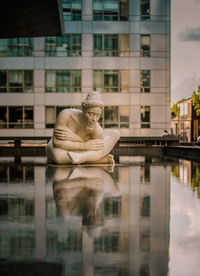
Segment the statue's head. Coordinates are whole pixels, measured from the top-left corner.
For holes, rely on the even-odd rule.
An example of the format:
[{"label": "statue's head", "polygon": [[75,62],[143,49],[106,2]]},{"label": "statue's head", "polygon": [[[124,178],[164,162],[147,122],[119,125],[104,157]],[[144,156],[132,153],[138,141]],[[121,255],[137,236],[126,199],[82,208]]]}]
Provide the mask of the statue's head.
[{"label": "statue's head", "polygon": [[102,111],[104,107],[104,104],[102,100],[101,94],[100,93],[96,91],[91,91],[93,92],[90,92],[82,103],[81,102],[82,110],[84,111],[88,108],[94,107],[98,107],[101,108]]},{"label": "statue's head", "polygon": [[96,91],[93,91],[88,94],[86,98],[81,104],[83,113],[88,126],[91,128],[97,123],[101,115],[102,111],[104,107],[104,104],[101,97],[100,93]]}]

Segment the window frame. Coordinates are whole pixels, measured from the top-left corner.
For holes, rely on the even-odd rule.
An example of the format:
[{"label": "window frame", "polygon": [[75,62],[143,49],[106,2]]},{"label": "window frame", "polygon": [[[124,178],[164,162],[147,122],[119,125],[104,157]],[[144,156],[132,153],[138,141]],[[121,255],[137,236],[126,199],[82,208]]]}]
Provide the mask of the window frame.
[{"label": "window frame", "polygon": [[[20,37],[22,38],[10,38],[0,39],[0,57],[27,57],[34,56],[34,39],[32,38]],[[1,42],[3,42],[3,41],[7,42],[4,50],[1,50]]]},{"label": "window frame", "polygon": [[[56,37],[56,36],[49,37],[45,37],[45,56],[48,57],[73,57],[82,56],[82,35],[80,34],[65,34],[64,36],[60,36]],[[80,47],[73,49],[73,47],[75,44],[72,43],[75,36],[80,36],[78,37],[80,40]],[[66,40],[69,39],[69,47],[67,47],[67,42],[64,40]],[[54,46],[52,50],[51,47],[48,50],[48,46]],[[62,42],[62,46],[58,45]],[[59,51],[59,47],[63,49]],[[66,44],[66,47],[63,46]],[[76,44],[77,47],[79,45],[77,44]]]},{"label": "window frame", "polygon": [[[108,34],[100,33],[102,34],[97,33],[95,34],[93,34],[93,56],[96,57],[129,57],[130,55],[130,47],[129,34],[117,34],[113,33]],[[109,50],[105,49],[105,42],[106,36],[110,36],[116,35],[117,45],[117,49],[115,49]],[[121,46],[122,37],[123,35],[127,35],[128,41],[128,50],[124,51]],[[96,46],[96,40],[98,36],[101,38],[101,46],[98,50],[98,48],[94,46]],[[113,44],[114,45],[115,45],[114,41]],[[108,54],[109,53],[111,54]]]},{"label": "window frame", "polygon": [[[0,74],[1,72],[5,72],[6,74],[6,81],[5,85],[1,85],[0,88],[0,94],[3,93],[33,93],[34,91],[34,70],[0,70]],[[18,85],[14,86],[10,85],[9,78],[10,78],[9,73],[13,73],[11,72],[17,72],[22,73],[22,85]],[[26,78],[25,80],[26,73],[30,73],[32,74],[31,85],[26,86]],[[21,90],[23,91],[20,91]],[[29,90],[31,91],[28,91]]]},{"label": "window frame", "polygon": [[[151,70],[147,69],[143,70],[141,70],[140,73],[140,84],[141,84],[140,88],[140,92],[143,93],[150,93],[151,91]],[[147,78],[149,74],[149,86],[145,85],[145,83],[144,79],[145,75],[142,73],[145,73],[145,71],[149,71],[146,73],[148,75],[146,76]]]},{"label": "window frame", "polygon": [[[141,105],[140,108],[140,121],[141,121],[140,123],[141,129],[151,128],[151,106],[149,106]],[[146,108],[150,109],[146,111],[145,109],[145,113],[148,112],[149,112],[149,118],[148,122],[146,119],[146,122],[143,118],[142,120],[143,113],[142,115],[142,108],[146,109]],[[146,117],[147,115],[145,114],[144,116]]]},{"label": "window frame", "polygon": [[[80,9],[77,9],[77,10],[73,8],[73,4],[78,0],[75,1],[69,0],[62,0],[63,17],[65,23],[65,21],[81,21],[82,19],[82,0],[78,1],[79,3],[80,1]],[[66,13],[68,9],[69,10],[68,13],[70,14],[65,14],[65,11]],[[66,6],[69,5],[69,7]]]},{"label": "window frame", "polygon": [[[93,70],[93,89],[103,93],[129,93],[130,87],[130,81],[129,70],[125,69],[119,70],[112,69],[110,70],[105,69],[107,70]],[[105,79],[106,73],[109,74],[109,71],[112,72],[117,73],[117,87],[116,85],[110,86],[109,85],[105,85]],[[128,82],[128,87],[125,89],[125,86],[122,86],[122,72],[126,72],[125,71],[127,72]],[[97,85],[95,85],[95,82],[97,78],[98,77],[94,75],[97,74],[98,71],[101,75],[100,78],[100,87],[97,87]],[[113,73],[113,80],[115,75]],[[127,91],[123,91],[124,89]],[[115,81],[114,79],[113,82]]]},{"label": "window frame", "polygon": [[[151,35],[149,34],[141,34],[140,37],[140,56],[143,57],[151,57]],[[142,44],[142,38],[144,37],[148,37],[149,39],[149,45]],[[149,47],[148,48],[146,51],[145,47]]]},{"label": "window frame", "polygon": [[[118,106],[110,105],[106,105],[103,111],[99,122],[102,127],[106,129],[111,128],[115,128],[120,129],[127,128],[125,129],[129,128],[130,124],[130,109],[129,105]],[[116,108],[117,116],[117,120],[113,122],[113,119],[110,119],[110,123],[105,121],[108,119],[105,119],[105,110],[108,109],[108,111],[110,107],[112,108]],[[128,122],[122,120],[121,118],[122,116],[120,111],[120,107],[127,107],[128,109],[128,114],[129,112],[128,118]]]},{"label": "window frame", "polygon": [[[107,5],[106,0],[101,0],[102,9],[99,9],[99,13],[98,10],[95,10],[94,8],[96,3],[93,1],[92,9],[93,17],[93,21],[128,21],[129,19],[129,0],[127,0],[126,9],[127,7],[128,11],[127,14],[122,14],[121,11],[123,7],[124,2],[120,0],[118,0],[116,1],[118,5],[116,14],[112,13],[112,11],[106,10],[105,6]],[[96,11],[96,13],[94,12]]]},{"label": "window frame", "polygon": [[[45,93],[79,93],[81,92],[82,78],[82,70],[77,69],[71,70],[57,70],[47,69],[49,70],[45,70]],[[65,84],[61,86],[57,86],[58,76],[59,76],[58,74],[59,72],[62,73],[70,74],[70,85],[66,86],[68,85]],[[54,86],[47,86],[47,73],[50,72],[55,74],[55,82]],[[73,72],[75,72],[79,73],[80,81],[80,85],[73,86],[73,78],[78,76],[74,75],[76,74],[73,75]],[[62,80],[63,82],[67,80]],[[58,91],[59,90],[61,91]]]},{"label": "window frame", "polygon": [[[6,106],[6,118],[6,122],[4,123],[0,123],[0,129],[34,129],[34,106],[26,105],[27,106],[23,106],[19,105],[21,106]],[[11,122],[10,120],[10,116],[11,108],[21,108],[22,110],[22,118],[16,119],[19,121],[17,122]],[[33,118],[30,122],[27,122],[25,118],[25,114],[26,108],[32,108]],[[5,107],[5,106],[0,106],[0,108],[3,107]],[[2,126],[6,126],[7,127],[2,127]],[[0,120],[1,122],[1,118]]]},{"label": "window frame", "polygon": [[[151,1],[149,0],[140,0],[140,20],[143,21],[150,21],[151,19]],[[147,13],[143,13],[143,6],[145,10],[145,4],[148,5],[149,10],[149,14]],[[144,3],[145,2],[147,3]]]}]

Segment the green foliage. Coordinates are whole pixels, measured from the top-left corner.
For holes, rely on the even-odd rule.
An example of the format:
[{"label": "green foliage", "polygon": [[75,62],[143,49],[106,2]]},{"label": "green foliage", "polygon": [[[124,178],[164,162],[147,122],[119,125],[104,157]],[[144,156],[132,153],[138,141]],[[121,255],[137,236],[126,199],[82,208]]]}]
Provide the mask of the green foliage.
[{"label": "green foliage", "polygon": [[172,170],[172,176],[177,177],[178,177],[179,173],[179,167],[177,166],[172,166],[171,172]]},{"label": "green foliage", "polygon": [[193,91],[192,98],[192,104],[196,113],[197,117],[198,116],[200,115],[200,86],[198,86],[198,88],[197,92],[195,91]]},{"label": "green foliage", "polygon": [[177,104],[174,104],[171,109],[171,119],[173,119],[177,116],[178,108]]},{"label": "green foliage", "polygon": [[200,169],[199,167],[195,167],[193,172],[192,175],[192,183],[191,183],[193,191],[197,191],[197,195],[199,199],[200,197]]}]

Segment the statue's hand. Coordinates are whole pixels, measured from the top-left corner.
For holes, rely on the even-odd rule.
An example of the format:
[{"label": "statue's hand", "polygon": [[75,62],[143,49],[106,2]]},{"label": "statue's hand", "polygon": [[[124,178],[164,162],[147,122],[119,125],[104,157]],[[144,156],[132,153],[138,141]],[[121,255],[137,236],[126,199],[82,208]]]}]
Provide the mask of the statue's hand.
[{"label": "statue's hand", "polygon": [[82,142],[82,139],[77,135],[70,130],[69,129],[57,128],[54,131],[54,135],[56,139],[61,140],[67,140],[77,142]]},{"label": "statue's hand", "polygon": [[90,150],[94,151],[102,149],[104,146],[104,141],[99,139],[95,139],[97,140],[91,140],[84,142],[84,149],[86,150]]}]

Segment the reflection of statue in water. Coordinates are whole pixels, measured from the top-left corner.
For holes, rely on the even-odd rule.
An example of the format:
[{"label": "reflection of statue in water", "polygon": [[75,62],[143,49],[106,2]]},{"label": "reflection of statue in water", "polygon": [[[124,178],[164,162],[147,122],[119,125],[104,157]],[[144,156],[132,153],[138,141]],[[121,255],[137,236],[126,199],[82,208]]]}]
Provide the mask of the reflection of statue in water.
[{"label": "reflection of statue in water", "polygon": [[113,179],[110,174],[103,169],[99,167],[78,167],[74,168],[60,167],[48,167],[46,173],[48,178],[53,179],[53,191],[56,204],[62,216],[66,219],[75,216],[82,215],[82,224],[88,227],[93,226],[98,226],[103,225],[103,215],[100,210],[101,203],[103,202],[104,196],[119,196],[119,190]]},{"label": "reflection of statue in water", "polygon": [[82,110],[72,109],[64,109],[59,115],[55,125],[53,137],[48,144],[46,149],[46,153],[49,161],[59,164],[68,164],[97,163],[114,163],[113,156],[109,154],[119,138],[119,130],[110,130],[104,131],[99,124],[98,121],[101,115],[104,105],[101,99],[101,95],[97,92],[91,92],[81,104],[82,106]]},{"label": "reflection of statue in water", "polygon": [[94,239],[102,235],[104,224],[104,208],[103,208],[104,197],[119,197],[120,192],[118,187],[111,176],[106,170],[109,166],[98,167],[88,167],[79,166],[67,167],[52,167],[48,166],[46,172],[46,176],[53,181],[53,193],[57,208],[66,222],[76,221],[77,217],[82,217],[82,225],[79,224],[79,220],[75,227],[75,232],[78,226],[80,226],[82,235],[82,260],[83,264],[81,274],[82,276],[94,275]]}]

